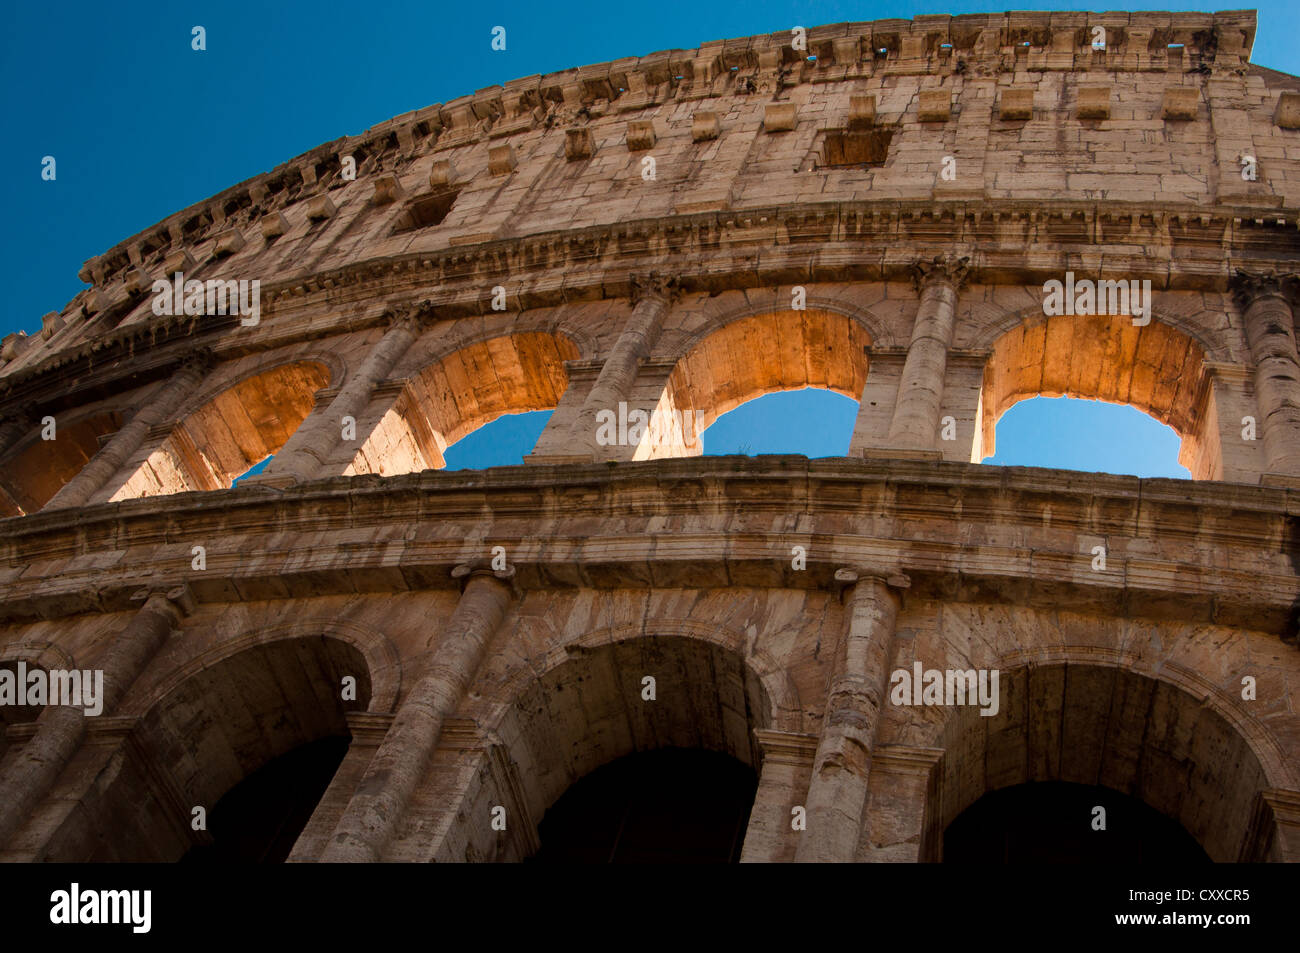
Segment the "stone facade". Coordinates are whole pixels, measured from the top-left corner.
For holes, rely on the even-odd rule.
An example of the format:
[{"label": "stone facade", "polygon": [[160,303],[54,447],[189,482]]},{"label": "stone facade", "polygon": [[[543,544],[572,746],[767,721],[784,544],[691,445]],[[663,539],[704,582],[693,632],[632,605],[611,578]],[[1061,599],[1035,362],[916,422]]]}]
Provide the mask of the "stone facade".
[{"label": "stone facade", "polygon": [[[1175,821],[1215,860],[1300,860],[1300,654],[1300,376],[1294,303],[1300,205],[1300,79],[1249,64],[1255,15],[1236,13],[1016,13],[847,24],[741,39],[512,81],[327,144],[159,223],[84,265],[87,290],[0,356],[0,667],[103,670],[103,714],[61,706],[0,707],[0,856],[7,860],[176,859],[208,839],[191,818],[272,759],[322,737],[350,735],[348,751],[293,847],[290,860],[518,860],[536,853],[541,817],[575,781],[621,756],[654,748],[705,748],[749,764],[759,779],[742,845],[744,861],[940,860],[945,827],[987,792],[1029,782],[1071,781],[1131,794]],[[1133,404],[1177,431],[1194,483],[979,465],[1008,406],[1041,393]],[[697,429],[757,395],[812,385],[861,402],[847,458],[701,458]],[[525,466],[440,474],[445,447],[503,413],[555,410]],[[1000,710],[893,704],[889,674],[914,667],[1001,672]],[[260,281],[258,313],[159,314],[154,286],[179,272],[196,281]],[[1151,282],[1149,321],[1122,309],[1046,315],[1045,283],[1068,280]],[[601,422],[622,405],[652,421],[624,441],[600,440]],[[273,453],[267,471],[230,489],[233,479]]]}]

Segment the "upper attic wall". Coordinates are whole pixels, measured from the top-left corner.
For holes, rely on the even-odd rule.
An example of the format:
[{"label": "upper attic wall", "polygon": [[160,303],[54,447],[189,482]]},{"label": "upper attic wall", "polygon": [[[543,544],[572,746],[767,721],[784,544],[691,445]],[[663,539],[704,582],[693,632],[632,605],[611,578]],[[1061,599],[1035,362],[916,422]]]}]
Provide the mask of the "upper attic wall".
[{"label": "upper attic wall", "polygon": [[[1248,67],[1256,20],[1252,12],[1220,13],[1025,13],[924,17],[808,28],[806,50],[793,49],[791,32],[728,40],[522,79],[389,120],[358,136],[337,140],[176,214],[86,263],[79,274],[93,286],[46,320],[39,346],[10,339],[0,355],[0,379],[115,331],[157,323],[148,292],[153,281],[183,270],[187,278],[258,278],[269,293],[364,262],[453,253],[492,241],[726,211],[801,207],[963,201],[1025,209],[1071,201],[1101,209],[1096,219],[1125,202],[1150,210],[1258,209],[1276,223],[1300,207],[1300,135],[1276,124],[1283,74]],[[878,137],[882,161],[834,168],[837,132],[859,127]],[[1258,181],[1242,182],[1237,159],[1252,150],[1259,160]],[[1109,117],[1088,119],[1087,107],[1100,96]],[[1105,50],[1093,50],[1094,27],[1105,29]],[[939,175],[946,156],[954,160],[955,179]],[[354,181],[342,173],[345,156],[357,163]],[[656,162],[653,182],[643,176],[647,156]]]}]

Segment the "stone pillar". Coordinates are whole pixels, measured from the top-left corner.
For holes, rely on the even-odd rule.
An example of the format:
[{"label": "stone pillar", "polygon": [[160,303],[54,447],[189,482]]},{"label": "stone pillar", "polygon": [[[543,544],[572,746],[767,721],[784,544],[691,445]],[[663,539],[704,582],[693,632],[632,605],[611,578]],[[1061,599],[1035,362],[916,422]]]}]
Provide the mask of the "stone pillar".
[{"label": "stone pillar", "polygon": [[210,352],[201,352],[186,362],[162,387],[108,442],[85,466],[45,504],[44,511],[82,506],[112,479],[142,444],[150,430],[171,417],[183,401],[195,391],[211,368],[212,358]]},{"label": "stone pillar", "polygon": [[879,715],[887,690],[899,600],[896,590],[910,584],[904,575],[859,574],[842,568],[835,573],[837,581],[850,583],[845,595],[845,628],[837,651],[823,724],[807,797],[807,830],[801,838],[795,858],[797,862],[849,862],[855,858],[860,837],[872,755]]},{"label": "stone pillar", "polygon": [[1300,863],[1300,792],[1281,789],[1266,789],[1257,794],[1251,819],[1241,845],[1237,861],[1244,863]]},{"label": "stone pillar", "polygon": [[514,569],[494,572],[461,564],[452,573],[458,578],[468,577],[463,594],[447,624],[428,667],[402,703],[392,725],[375,754],[321,858],[324,862],[375,862],[381,859],[385,847],[395,834],[410,799],[429,762],[447,718],[455,711],[476,675],[494,635],[503,620],[512,597],[510,582]]},{"label": "stone pillar", "polygon": [[947,367],[948,350],[952,343],[958,292],[966,279],[969,259],[940,256],[933,261],[917,263],[914,267],[916,285],[921,297],[908,350],[889,434],[890,447],[912,450],[934,450],[938,438],[940,410]]},{"label": "stone pillar", "polygon": [[346,810],[353,794],[361,782],[370,763],[394,720],[393,714],[352,711],[346,715],[351,738],[346,754],[287,858],[287,862],[314,862],[318,860],[335,828]]},{"label": "stone pillar", "polygon": [[[0,780],[0,847],[7,843],[54,784],[63,768],[78,748],[86,731],[86,714],[79,707],[47,705],[36,723],[35,733],[12,760]],[[103,672],[103,715],[110,715],[180,620],[193,607],[188,591],[184,586],[165,593],[143,590],[132,598],[144,602],[125,629],[106,647],[97,660],[97,669]]]},{"label": "stone pillar", "polygon": [[868,370],[860,400],[849,451],[851,457],[867,456],[873,451],[888,447],[890,426],[894,413],[907,354],[906,347],[872,345],[868,348]]},{"label": "stone pillar", "polygon": [[858,854],[867,862],[889,862],[910,863],[938,860],[937,839],[940,833],[937,829],[941,774],[936,768],[944,753],[943,749],[878,743],[871,762],[868,804]]},{"label": "stone pillar", "polygon": [[1243,312],[1245,333],[1254,365],[1254,383],[1264,455],[1263,468],[1266,473],[1300,478],[1300,359],[1297,355],[1294,327],[1295,320],[1288,296],[1292,276],[1248,273],[1239,270],[1231,283],[1234,295]]},{"label": "stone pillar", "polygon": [[385,317],[388,323],[387,331],[369,352],[359,368],[352,374],[324,412],[314,412],[303,423],[260,475],[248,482],[305,481],[316,477],[342,437],[342,419],[347,416],[359,419],[371,399],[374,390],[418,338],[425,306],[387,313]]},{"label": "stone pillar", "polygon": [[662,328],[664,320],[677,293],[676,279],[652,274],[643,276],[633,276],[631,299],[633,310],[614,348],[606,358],[595,383],[588,394],[574,424],[570,439],[575,452],[590,452],[598,459],[630,459],[636,447],[599,446],[596,441],[598,412],[607,410],[618,416],[620,402],[629,402],[641,364],[650,354]]},{"label": "stone pillar", "polygon": [[793,828],[794,808],[802,806],[807,791],[818,741],[815,735],[768,730],[756,730],[755,734],[763,753],[759,782],[746,831],[741,856],[741,863],[762,863],[787,862],[793,859],[796,847],[804,832]]},{"label": "stone pillar", "polygon": [[1248,365],[1207,360],[1202,360],[1202,376],[1199,382],[1194,431],[1183,439],[1178,461],[1189,470],[1193,479],[1253,484],[1259,483],[1263,466],[1258,429],[1258,410],[1253,389],[1254,373]]}]

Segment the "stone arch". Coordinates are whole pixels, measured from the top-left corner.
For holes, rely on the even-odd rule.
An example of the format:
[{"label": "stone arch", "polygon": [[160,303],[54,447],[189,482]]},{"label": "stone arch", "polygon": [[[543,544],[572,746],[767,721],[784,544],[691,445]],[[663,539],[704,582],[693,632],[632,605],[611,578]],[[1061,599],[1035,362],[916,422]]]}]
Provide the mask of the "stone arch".
[{"label": "stone arch", "polygon": [[[977,301],[959,309],[957,324],[962,341],[961,346],[974,350],[990,350],[1006,333],[1019,327],[1041,322],[1045,317],[1040,296],[1032,305],[1012,309]],[[1159,295],[1153,292],[1151,323],[1160,322],[1191,339],[1203,350],[1208,359],[1219,361],[1238,361],[1245,352],[1246,345],[1239,331],[1233,328],[1219,334],[1206,327],[1200,317],[1208,313],[1202,309],[1185,309],[1178,307],[1176,299],[1167,298],[1162,301]]]},{"label": "stone arch", "polygon": [[395,711],[401,688],[402,674],[401,656],[393,642],[377,630],[348,622],[309,619],[254,627],[231,639],[224,639],[172,670],[145,691],[132,693],[122,704],[120,714],[139,717],[195,675],[249,649],[282,641],[318,638],[336,641],[350,646],[365,663],[365,672],[369,686],[369,704],[365,710],[374,713],[390,713]]},{"label": "stone arch", "polygon": [[554,409],[569,384],[564,362],[578,358],[579,348],[563,334],[538,331],[511,331],[503,334],[457,337],[438,349],[424,366],[409,376],[345,471],[345,475],[368,473],[390,476],[444,467],[443,454],[447,447],[503,414]]},{"label": "stone arch", "polygon": [[[665,748],[700,749],[727,755],[757,772],[762,756],[754,732],[758,729],[789,726],[799,717],[797,693],[787,673],[761,652],[746,651],[753,638],[745,633],[690,620],[651,621],[602,629],[549,652],[536,666],[519,667],[488,690],[495,702],[476,719],[510,766],[510,781],[487,771],[465,792],[459,814],[484,817],[491,804],[514,803],[508,810],[525,819],[529,831],[511,839],[517,860],[536,848],[536,828],[550,807],[577,782],[599,768],[628,755]],[[483,857],[496,848],[496,837],[477,845],[472,825],[457,825],[439,851],[439,858]],[[646,703],[641,697],[644,675],[656,677],[656,700]]]},{"label": "stone arch", "polygon": [[[170,861],[209,841],[207,834],[192,829],[193,807],[203,807],[210,820],[213,807],[239,783],[278,758],[325,739],[350,737],[347,714],[374,704],[367,661],[354,643],[326,635],[290,636],[249,636],[215,650],[171,677],[145,697],[134,698],[132,736],[81,803],[46,843],[44,858],[52,860]],[[357,702],[343,702],[338,687],[342,673],[358,673]]]},{"label": "stone arch", "polygon": [[313,358],[273,362],[261,370],[226,384],[180,419],[163,442],[128,472],[119,486],[110,486],[111,501],[195,490],[225,489],[252,467],[280,450],[313,409],[317,392],[331,383],[331,365]]},{"label": "stone arch", "polygon": [[7,454],[0,472],[0,517],[24,515],[38,511],[95,456],[104,440],[108,439],[130,419],[122,410],[99,407],[66,415],[56,414],[56,440],[42,440],[39,417],[35,422],[30,436]]},{"label": "stone arch", "polygon": [[183,419],[201,409],[223,393],[248,381],[290,365],[306,362],[323,366],[327,374],[325,387],[338,387],[345,383],[349,372],[346,359],[335,351],[322,348],[305,355],[297,354],[291,356],[280,354],[224,367],[229,374],[210,374],[194,395],[182,403],[176,415],[177,419]]},{"label": "stone arch", "polygon": [[1204,443],[1216,445],[1217,423],[1203,413],[1205,373],[1209,357],[1200,340],[1154,317],[1146,326],[1135,326],[1130,315],[1045,316],[1039,311],[1024,313],[994,340],[985,366],[980,398],[980,432],[977,438],[977,460],[994,455],[996,423],[1017,402],[1037,396],[1070,396],[1132,406],[1172,428],[1183,441],[1179,460],[1195,474],[1207,472],[1201,458]]},{"label": "stone arch", "polygon": [[[664,354],[664,359],[681,359],[709,336],[735,322],[759,315],[789,311],[789,297],[782,294],[784,289],[772,289],[772,300],[770,304],[752,300],[758,293],[749,291],[745,304],[724,308],[708,306],[704,310],[698,326],[673,343],[670,353]],[[810,289],[805,299],[807,309],[841,316],[860,326],[873,346],[893,346],[907,342],[898,340],[890,323],[868,309],[851,305],[836,297]]]},{"label": "stone arch", "polygon": [[680,421],[682,445],[697,444],[695,437],[728,411],[764,394],[812,387],[829,390],[859,402],[868,373],[867,349],[873,342],[863,323],[843,311],[810,307],[805,310],[779,310],[751,312],[695,334],[689,347],[682,349],[637,452],[636,460],[662,456],[661,446],[675,446],[677,434],[666,432]]},{"label": "stone arch", "polygon": [[1180,824],[1216,862],[1237,861],[1248,851],[1259,795],[1268,788],[1283,786],[1287,774],[1268,747],[1240,730],[1242,718],[1213,693],[1198,695],[1188,690],[1193,682],[1169,677],[1167,671],[1142,672],[1120,655],[1091,648],[1035,653],[1032,662],[1019,652],[999,668],[1001,704],[997,715],[985,718],[974,705],[946,709],[937,744],[945,751],[939,766],[941,794],[929,810],[940,833],[985,793],[1034,782],[1061,781],[1102,786],[1136,798]]}]

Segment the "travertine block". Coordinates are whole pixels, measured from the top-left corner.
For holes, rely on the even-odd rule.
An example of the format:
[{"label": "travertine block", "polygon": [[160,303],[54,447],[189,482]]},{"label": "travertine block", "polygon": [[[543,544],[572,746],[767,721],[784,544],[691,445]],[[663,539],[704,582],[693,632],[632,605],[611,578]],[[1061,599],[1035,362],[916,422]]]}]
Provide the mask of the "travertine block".
[{"label": "travertine block", "polygon": [[876,97],[872,95],[851,95],[850,100],[850,107],[847,128],[853,132],[870,128],[874,125],[876,110]]},{"label": "travertine block", "polygon": [[627,146],[629,151],[638,151],[652,148],[656,142],[656,133],[653,121],[649,120],[634,120],[627,123]]},{"label": "travertine block", "polygon": [[946,121],[950,118],[952,94],[947,88],[931,90],[920,90],[919,97],[918,119],[923,122],[940,121]]},{"label": "travertine block", "polygon": [[795,103],[768,103],[765,108],[763,127],[768,132],[789,131],[795,128],[797,117],[797,109]]},{"label": "travertine block", "polygon": [[596,149],[591,129],[585,126],[566,130],[565,147],[565,154],[567,159],[572,161],[591,157]]},{"label": "travertine block", "polygon": [[1032,118],[1033,114],[1034,88],[1030,87],[1010,87],[1002,90],[999,97],[999,118],[1005,120],[1027,120]]},{"label": "travertine block", "polygon": [[1165,88],[1162,103],[1161,115],[1163,119],[1185,120],[1194,120],[1197,116],[1200,94],[1199,88],[1190,86],[1174,86]]},{"label": "travertine block", "polygon": [[720,132],[720,126],[719,119],[716,113],[711,111],[701,111],[694,114],[692,125],[692,135],[693,141],[698,142],[716,139]]},{"label": "travertine block", "polygon": [[310,199],[307,204],[306,213],[309,220],[316,221],[332,217],[337,211],[337,207],[328,194],[321,194]]},{"label": "travertine block", "polygon": [[493,176],[507,175],[515,169],[518,164],[518,159],[512,146],[508,143],[489,148],[489,171]]},{"label": "travertine block", "polygon": [[1081,119],[1106,119],[1110,117],[1111,86],[1086,86],[1079,88],[1076,118]]}]

